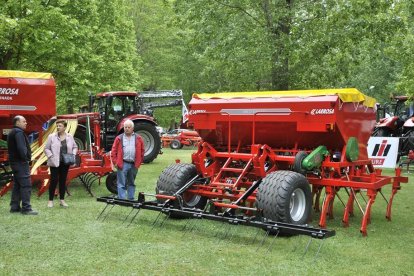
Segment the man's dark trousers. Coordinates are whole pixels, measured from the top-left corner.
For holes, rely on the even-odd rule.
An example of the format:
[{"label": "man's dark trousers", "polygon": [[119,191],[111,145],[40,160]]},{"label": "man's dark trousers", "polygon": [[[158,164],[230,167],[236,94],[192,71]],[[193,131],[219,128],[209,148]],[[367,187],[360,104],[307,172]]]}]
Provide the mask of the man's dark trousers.
[{"label": "man's dark trousers", "polygon": [[13,172],[13,180],[14,180],[12,193],[11,198],[10,207],[11,205],[11,210],[16,211],[20,210],[20,200],[22,201],[22,205],[21,210],[23,212],[32,210],[30,203],[30,199],[32,187],[30,177],[30,168],[28,162],[10,162],[10,165]]}]

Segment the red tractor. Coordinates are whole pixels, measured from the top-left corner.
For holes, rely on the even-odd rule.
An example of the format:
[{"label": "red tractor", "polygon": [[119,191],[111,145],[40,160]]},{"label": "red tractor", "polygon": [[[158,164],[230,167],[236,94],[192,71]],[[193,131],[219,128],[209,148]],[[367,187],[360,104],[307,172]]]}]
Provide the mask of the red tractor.
[{"label": "red tractor", "polygon": [[[114,140],[117,135],[123,132],[123,123],[128,119],[132,120],[135,125],[135,132],[139,134],[144,140],[145,148],[144,163],[150,163],[160,154],[161,144],[160,134],[157,129],[157,124],[154,118],[152,117],[154,108],[182,105],[182,90],[170,90],[172,91],[142,92],[106,92],[97,94],[95,98],[90,97],[89,110],[94,110],[94,113],[75,114],[79,117],[83,115],[84,117],[89,116],[99,117],[101,128],[101,142],[102,146],[106,151],[110,151]],[[84,142],[87,135],[86,130],[86,121],[82,120],[75,137],[80,148],[85,148]]]},{"label": "red tractor", "polygon": [[400,141],[399,156],[407,155],[410,150],[414,150],[414,108],[413,104],[407,105],[407,101],[411,99],[407,96],[394,96],[392,102],[384,104],[384,106],[380,106],[378,109],[379,120],[375,126],[372,136],[383,137],[401,137]]}]

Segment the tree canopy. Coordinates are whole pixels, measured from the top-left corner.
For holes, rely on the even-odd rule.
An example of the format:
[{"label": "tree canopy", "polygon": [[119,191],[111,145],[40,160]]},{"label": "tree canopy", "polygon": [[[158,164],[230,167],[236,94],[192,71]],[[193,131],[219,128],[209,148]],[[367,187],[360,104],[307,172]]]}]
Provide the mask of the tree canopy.
[{"label": "tree canopy", "polygon": [[414,95],[414,35],[413,18],[414,4],[410,1],[327,0],[323,1],[285,0],[92,0],[79,1],[58,0],[0,0],[0,69],[52,72],[57,82],[59,112],[64,113],[86,102],[88,93],[117,90],[183,89],[187,101],[194,92],[275,90],[355,87],[383,102],[391,94]]}]

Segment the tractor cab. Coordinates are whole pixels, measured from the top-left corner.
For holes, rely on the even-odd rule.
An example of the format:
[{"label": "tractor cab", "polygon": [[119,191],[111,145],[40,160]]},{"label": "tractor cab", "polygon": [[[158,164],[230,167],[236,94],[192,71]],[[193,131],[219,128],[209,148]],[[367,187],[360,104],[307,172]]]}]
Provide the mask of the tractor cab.
[{"label": "tractor cab", "polygon": [[125,118],[130,115],[139,113],[136,98],[137,92],[105,92],[97,95],[95,100],[97,101],[95,107],[95,111],[100,113],[101,117],[101,125],[103,132],[104,140],[104,147],[108,149],[112,143],[117,134],[118,130],[118,124]]},{"label": "tractor cab", "polygon": [[108,93],[102,93],[97,95],[97,111],[101,114],[103,121],[105,125],[105,131],[113,132],[117,132],[117,124],[124,118],[130,115],[139,113],[136,101],[136,92],[110,92]]}]

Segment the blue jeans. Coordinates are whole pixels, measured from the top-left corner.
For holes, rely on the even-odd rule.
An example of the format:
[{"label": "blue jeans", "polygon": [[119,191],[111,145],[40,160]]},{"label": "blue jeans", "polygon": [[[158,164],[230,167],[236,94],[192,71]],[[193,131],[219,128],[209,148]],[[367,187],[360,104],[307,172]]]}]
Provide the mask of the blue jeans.
[{"label": "blue jeans", "polygon": [[126,199],[126,194],[128,194],[128,200],[134,200],[135,188],[135,179],[138,171],[132,163],[128,163],[124,162],[122,170],[118,168],[117,173],[117,182],[118,198],[121,199]]}]

